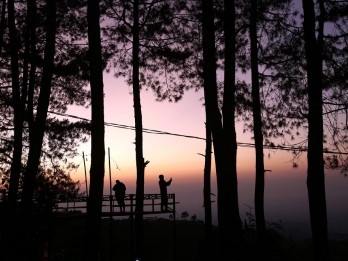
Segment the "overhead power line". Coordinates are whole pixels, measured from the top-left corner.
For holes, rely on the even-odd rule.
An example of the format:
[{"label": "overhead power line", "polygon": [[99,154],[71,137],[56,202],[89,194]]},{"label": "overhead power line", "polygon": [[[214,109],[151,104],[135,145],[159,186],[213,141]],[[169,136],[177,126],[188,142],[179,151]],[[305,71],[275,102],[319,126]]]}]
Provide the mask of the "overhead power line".
[{"label": "overhead power line", "polygon": [[[205,141],[206,139],[201,137],[189,135],[175,133],[162,131],[151,129],[143,128],[143,132],[146,133],[153,134],[168,135],[181,137],[188,138],[203,140]],[[308,150],[308,148],[306,147],[301,147],[281,145],[264,145],[264,148],[278,150],[291,151],[304,152]],[[127,125],[115,123],[104,122],[105,126],[118,128],[131,130],[135,130],[135,128],[136,127]],[[76,119],[91,122],[91,121],[92,120],[81,117],[74,115],[69,114],[50,111],[48,111],[49,113],[57,115]],[[255,143],[237,142],[238,147],[247,147],[251,148],[255,147]],[[324,150],[324,153],[329,154],[333,154],[348,155],[348,152],[342,152],[336,151]]]},{"label": "overhead power line", "polygon": [[[204,140],[205,140],[205,138],[197,137],[198,136],[187,135],[174,133],[161,131],[152,129],[143,128],[143,132],[153,134],[169,135],[182,137],[195,139]],[[106,126],[119,128],[124,129],[135,130],[135,128],[136,127],[127,125],[121,124],[104,122],[105,127]],[[91,120],[77,116],[69,114],[64,113],[60,113],[56,112],[48,111],[49,113],[72,118],[80,120],[88,121],[90,122]]]}]

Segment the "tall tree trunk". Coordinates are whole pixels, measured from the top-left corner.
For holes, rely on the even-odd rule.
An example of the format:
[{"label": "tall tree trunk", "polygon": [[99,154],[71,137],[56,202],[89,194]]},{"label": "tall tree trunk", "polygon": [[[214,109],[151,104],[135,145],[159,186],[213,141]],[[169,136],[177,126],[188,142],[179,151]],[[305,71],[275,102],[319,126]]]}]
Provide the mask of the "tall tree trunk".
[{"label": "tall tree trunk", "polygon": [[[27,5],[26,29],[25,36],[25,52],[23,65],[22,90],[20,92],[18,76],[19,78],[18,65],[18,54],[11,53],[12,60],[17,60],[17,62],[14,62],[14,68],[17,67],[17,73],[15,72],[12,73],[12,77],[18,78],[15,81],[15,85],[12,86],[14,95],[13,99],[14,111],[14,144],[13,159],[11,167],[11,172],[9,194],[9,205],[12,212],[16,210],[16,206],[19,183],[19,181],[21,170],[22,146],[23,142],[22,134],[23,130],[23,123],[24,119],[23,116],[25,113],[25,104],[27,100],[28,90],[28,72],[30,57],[30,47],[31,37],[33,22],[35,19],[34,15],[35,13],[35,1],[31,0],[27,0]],[[10,37],[10,45],[17,49],[17,44],[16,35]],[[16,31],[14,25],[10,26],[11,30]],[[16,83],[19,85],[15,88]],[[15,42],[13,43],[13,39]]]},{"label": "tall tree trunk", "polygon": [[215,55],[216,53],[215,44],[213,6],[213,1],[209,0],[202,0],[202,29],[203,65],[204,94],[205,100],[206,117],[212,132],[213,143],[217,182],[217,198],[218,220],[219,231],[222,231],[223,227],[222,200],[222,196],[220,196],[222,183],[221,176],[222,171],[221,164],[221,145],[222,131],[221,116],[217,102],[218,99],[217,94],[216,71],[216,64]]},{"label": "tall tree trunk", "polygon": [[[218,104],[216,76],[215,40],[213,6],[213,1],[209,0],[202,0],[202,23],[203,69],[204,91],[207,121],[210,123],[212,135],[217,179],[217,188],[218,192],[217,199],[218,214],[219,236],[221,259],[229,258],[239,252],[236,242],[241,238],[242,224],[239,213],[237,190],[236,163],[236,145],[234,123],[234,90],[234,70],[230,70],[234,67],[234,41],[228,41],[229,46],[233,48],[232,53],[228,53],[230,59],[225,66],[229,66],[228,73],[232,73],[233,81],[228,78],[227,86],[230,86],[231,90],[226,90],[230,94],[225,94],[224,109],[226,124],[225,128],[222,127],[221,115]],[[228,25],[234,27],[234,20]],[[230,119],[226,120],[228,117],[232,118],[232,123]],[[233,16],[234,12],[228,14]],[[229,37],[229,34],[224,37]]]},{"label": "tall tree trunk", "polygon": [[251,56],[251,65],[252,87],[253,113],[253,127],[255,144],[256,164],[256,174],[255,191],[254,200],[255,208],[256,228],[258,236],[261,240],[264,236],[265,232],[264,201],[264,160],[263,145],[262,122],[261,114],[260,93],[258,63],[257,35],[257,20],[258,14],[257,10],[258,2],[257,0],[251,0],[250,21],[250,34]]},{"label": "tall tree trunk", "polygon": [[89,61],[90,75],[91,97],[91,155],[90,180],[90,187],[87,205],[87,250],[84,252],[87,253],[86,259],[93,261],[100,259],[100,231],[102,206],[103,190],[105,170],[105,143],[104,139],[105,135],[104,124],[104,102],[103,79],[103,67],[101,49],[100,22],[100,9],[98,0],[88,0],[87,12],[88,32]]},{"label": "tall tree trunk", "polygon": [[37,112],[32,132],[34,134],[30,137],[29,154],[24,179],[23,186],[22,201],[25,212],[29,213],[32,209],[33,196],[38,168],[40,162],[41,152],[46,123],[52,84],[52,80],[54,63],[56,29],[56,1],[47,1],[46,36],[46,40],[44,54],[43,68]]},{"label": "tall tree trunk", "polygon": [[[19,180],[21,169],[22,147],[23,114],[22,112],[19,76],[18,48],[19,44],[17,36],[17,29],[15,23],[15,14],[14,1],[10,0],[8,3],[8,20],[10,51],[11,60],[12,94],[13,120],[14,131],[12,160],[11,167],[10,184],[7,203],[8,209],[6,213],[6,226],[4,226],[6,238],[3,243],[4,243],[3,256],[4,260],[10,260],[12,253],[15,252],[14,247],[16,243],[16,239],[13,235],[13,231],[17,226],[15,218]],[[2,23],[5,24],[4,17],[2,17]],[[2,11],[4,12],[4,6],[5,2],[3,2],[3,7]],[[23,247],[25,244],[23,241]]]},{"label": "tall tree trunk", "polygon": [[[316,39],[315,14],[314,5],[312,0],[303,0],[304,21],[303,23],[305,42],[305,49],[307,65],[308,93],[308,105],[309,109],[308,116],[308,149],[307,158],[308,162],[307,179],[307,183],[309,202],[309,207],[315,260],[329,260],[327,221],[324,165],[323,154],[323,138],[322,91],[323,87],[322,78],[322,46],[323,20],[319,21],[319,30],[318,39]],[[323,19],[323,2],[320,0],[321,14],[321,19]]]},{"label": "tall tree trunk", "polygon": [[10,41],[11,66],[12,86],[12,100],[13,112],[14,136],[13,157],[11,167],[10,186],[9,191],[8,204],[10,207],[11,212],[15,211],[16,206],[17,202],[17,195],[18,189],[19,179],[21,168],[22,146],[23,115],[21,101],[21,95],[19,79],[18,49],[17,30],[15,24],[15,19],[14,0],[9,0],[8,5],[8,18]]},{"label": "tall tree trunk", "polygon": [[215,52],[216,54],[215,45],[215,41],[213,15],[213,2],[210,0],[202,0],[202,28],[203,64],[203,76],[204,84],[203,82],[205,100],[206,120],[211,129],[213,140],[214,156],[216,168],[217,184],[218,195],[217,196],[218,218],[219,230],[222,225],[222,220],[223,216],[220,210],[222,206],[220,198],[221,176],[221,159],[217,156],[220,156],[221,148],[219,148],[220,143],[217,141],[221,140],[222,132],[221,115],[218,107],[217,100],[216,67]]},{"label": "tall tree trunk", "polygon": [[235,79],[235,54],[236,50],[235,15],[235,5],[233,0],[224,0],[224,33],[225,39],[224,60],[224,88],[222,114],[223,114],[223,133],[222,154],[224,166],[222,176],[223,202],[225,228],[223,232],[227,243],[226,248],[228,249],[226,257],[234,257],[238,259],[241,254],[245,255],[242,251],[242,245],[244,242],[242,232],[242,223],[239,211],[238,192],[237,169],[237,142],[235,124],[235,94],[236,90]]},{"label": "tall tree trunk", "polygon": [[135,143],[137,177],[136,184],[136,201],[135,224],[135,257],[140,260],[143,260],[144,251],[143,246],[143,208],[144,186],[144,181],[145,165],[143,155],[143,131],[142,118],[141,103],[140,94],[139,71],[139,0],[135,0],[133,3],[133,43],[132,47],[133,67],[133,101],[134,105],[135,125],[135,130],[136,134]]},{"label": "tall tree trunk", "polygon": [[35,253],[35,247],[32,246],[33,242],[33,235],[31,229],[31,216],[36,178],[40,162],[41,152],[44,134],[51,91],[55,49],[56,25],[56,1],[49,0],[51,1],[47,1],[46,26],[46,38],[44,54],[43,69],[40,87],[39,101],[38,102],[36,118],[32,126],[32,131],[33,135],[30,138],[29,153],[23,182],[22,199],[22,205],[24,213],[24,219],[21,224],[23,227],[24,237],[26,241],[22,251],[18,252],[20,255],[24,255],[25,260],[33,260]]}]

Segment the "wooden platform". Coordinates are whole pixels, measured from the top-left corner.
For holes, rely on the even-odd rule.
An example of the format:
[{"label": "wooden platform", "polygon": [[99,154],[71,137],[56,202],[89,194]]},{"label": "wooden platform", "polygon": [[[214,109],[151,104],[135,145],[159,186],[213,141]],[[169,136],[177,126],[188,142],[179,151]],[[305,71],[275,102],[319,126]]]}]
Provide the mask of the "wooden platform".
[{"label": "wooden platform", "polygon": [[[132,216],[136,214],[135,208],[136,198],[136,194],[126,194],[125,199],[125,212],[120,212],[119,206],[114,195],[103,195],[102,212],[102,217],[119,216]],[[179,203],[175,201],[175,194],[168,194],[168,211],[161,211],[161,194],[145,194],[143,200],[143,206],[144,206],[142,214],[144,215],[163,214],[171,214],[175,215],[175,205]],[[84,215],[87,211],[87,197],[75,197],[77,198],[59,199],[57,203],[57,206],[54,210],[54,212],[59,213],[69,213],[71,217],[71,215]]]}]

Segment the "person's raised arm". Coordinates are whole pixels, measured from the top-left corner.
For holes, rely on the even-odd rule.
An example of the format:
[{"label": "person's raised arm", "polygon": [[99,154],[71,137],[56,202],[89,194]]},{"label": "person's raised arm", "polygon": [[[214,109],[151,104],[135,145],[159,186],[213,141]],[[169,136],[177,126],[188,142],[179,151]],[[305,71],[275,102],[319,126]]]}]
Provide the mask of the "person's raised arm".
[{"label": "person's raised arm", "polygon": [[172,181],[172,176],[167,183],[167,187],[168,186],[170,185]]}]

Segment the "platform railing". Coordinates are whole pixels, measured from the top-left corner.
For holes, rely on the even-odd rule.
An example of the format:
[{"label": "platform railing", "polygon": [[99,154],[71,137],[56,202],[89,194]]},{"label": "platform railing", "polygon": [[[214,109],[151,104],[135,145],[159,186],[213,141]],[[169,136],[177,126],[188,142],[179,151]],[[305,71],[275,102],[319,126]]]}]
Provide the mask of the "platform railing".
[{"label": "platform railing", "polygon": [[[108,213],[128,215],[135,212],[136,194],[125,194],[125,212],[121,214],[119,206],[114,195],[104,195],[102,199],[102,213]],[[54,211],[59,212],[80,212],[85,213],[87,209],[87,196],[81,196],[81,197],[61,199],[58,199]],[[144,194],[143,201],[143,213],[159,213],[165,211],[161,211],[161,194]],[[179,202],[175,202],[175,194],[168,194],[168,211],[164,212],[173,212],[175,209],[175,204]]]}]

